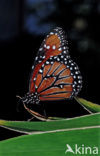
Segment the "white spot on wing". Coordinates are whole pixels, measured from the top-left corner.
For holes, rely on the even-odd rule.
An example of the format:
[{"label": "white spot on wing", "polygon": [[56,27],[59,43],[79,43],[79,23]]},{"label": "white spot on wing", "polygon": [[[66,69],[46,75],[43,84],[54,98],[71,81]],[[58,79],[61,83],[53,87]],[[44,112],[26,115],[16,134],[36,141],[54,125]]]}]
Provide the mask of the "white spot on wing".
[{"label": "white spot on wing", "polygon": [[53,35],[55,33],[51,32],[50,31],[50,35]]},{"label": "white spot on wing", "polygon": [[38,71],[41,73],[43,73],[43,70],[41,69]]},{"label": "white spot on wing", "polygon": [[34,65],[33,64],[32,69],[34,69]]},{"label": "white spot on wing", "polygon": [[56,48],[55,44],[54,46],[53,44],[52,49],[55,50]]},{"label": "white spot on wing", "polygon": [[41,57],[44,59],[45,59],[45,56]]},{"label": "white spot on wing", "polygon": [[64,58],[63,54],[62,56],[61,54],[61,58]]},{"label": "white spot on wing", "polygon": [[36,81],[36,77],[32,80]]},{"label": "white spot on wing", "polygon": [[60,61],[59,57],[58,59],[57,57],[57,61]]},{"label": "white spot on wing", "polygon": [[38,58],[38,57],[36,57],[35,59],[37,62]]},{"label": "white spot on wing", "polygon": [[62,53],[66,54],[68,52],[65,51]]},{"label": "white spot on wing", "polygon": [[46,64],[49,64],[49,61],[46,61]]},{"label": "white spot on wing", "polygon": [[42,51],[43,49],[44,48],[40,48],[39,51]]},{"label": "white spot on wing", "polygon": [[57,49],[60,51],[63,49],[61,48]]},{"label": "white spot on wing", "polygon": [[45,48],[50,49],[50,46],[49,45]]},{"label": "white spot on wing", "polygon": [[44,44],[45,49],[46,48],[46,44]]}]

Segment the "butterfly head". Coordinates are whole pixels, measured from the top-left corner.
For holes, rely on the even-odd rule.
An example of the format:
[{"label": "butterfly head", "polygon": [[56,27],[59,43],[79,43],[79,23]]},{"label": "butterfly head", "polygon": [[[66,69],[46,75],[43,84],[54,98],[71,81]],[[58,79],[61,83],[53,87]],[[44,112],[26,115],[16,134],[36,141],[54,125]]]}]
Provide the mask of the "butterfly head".
[{"label": "butterfly head", "polygon": [[37,93],[36,92],[34,93],[29,93],[29,92],[22,98],[22,102],[26,105],[31,104],[39,104],[40,101]]}]

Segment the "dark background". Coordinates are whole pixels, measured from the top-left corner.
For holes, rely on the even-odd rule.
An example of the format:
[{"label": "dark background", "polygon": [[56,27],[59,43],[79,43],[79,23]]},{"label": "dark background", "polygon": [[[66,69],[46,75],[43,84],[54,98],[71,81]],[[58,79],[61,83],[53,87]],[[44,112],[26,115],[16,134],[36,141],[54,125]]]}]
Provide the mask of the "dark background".
[{"label": "dark background", "polygon": [[[24,109],[21,102],[16,99],[16,95],[23,96],[28,90],[29,82],[29,78],[34,58],[39,47],[46,34],[53,28],[60,26],[67,32],[67,36],[69,43],[70,54],[73,60],[79,65],[83,78],[83,86],[82,90],[79,95],[79,96],[96,103],[100,103],[99,92],[100,78],[99,74],[100,68],[100,2],[95,0],[21,0],[8,0],[1,0],[0,3],[0,48],[1,70],[1,85],[1,90],[0,115],[0,119],[13,120],[28,120],[31,116]],[[81,107],[75,100],[67,100],[69,101],[49,102],[44,102],[45,108],[48,116],[74,117],[89,113]],[[13,132],[0,128],[0,140],[5,139],[16,136],[21,134]],[[41,105],[34,108],[43,113],[42,106],[43,103],[41,101]],[[17,109],[18,106],[19,112]]]}]

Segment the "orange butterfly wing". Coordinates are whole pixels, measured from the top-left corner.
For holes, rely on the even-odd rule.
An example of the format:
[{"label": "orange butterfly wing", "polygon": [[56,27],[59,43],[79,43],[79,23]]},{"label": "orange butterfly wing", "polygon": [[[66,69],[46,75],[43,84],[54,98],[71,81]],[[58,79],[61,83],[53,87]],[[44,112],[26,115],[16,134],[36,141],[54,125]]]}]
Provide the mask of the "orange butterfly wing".
[{"label": "orange butterfly wing", "polygon": [[[66,45],[66,40],[64,38],[64,33],[61,28],[57,28],[55,29],[47,35],[46,39],[44,39],[43,43],[42,43],[40,48],[35,59],[34,65],[32,67],[33,70],[31,76],[30,80],[30,84],[29,89],[30,87],[30,92],[35,92],[35,87],[33,82],[36,75],[41,68],[44,63],[51,57],[57,56],[62,53],[63,49],[62,50],[62,46]],[[63,42],[60,41],[63,40]],[[67,46],[66,48],[68,48]]]},{"label": "orange butterfly wing", "polygon": [[[58,67],[56,69],[55,64],[56,66],[57,62],[54,62],[53,66],[52,64],[49,71],[46,76],[46,77],[43,78],[40,86],[37,91],[38,91],[38,92],[40,96],[40,100],[56,100],[68,98],[71,96],[73,89],[72,90],[73,79],[71,75],[70,76],[70,72],[69,69],[66,69],[66,66],[64,64],[60,64],[60,66],[58,62]],[[65,71],[67,70],[66,75],[63,75],[64,71]],[[50,75],[49,75],[52,71],[53,69],[53,73]]]},{"label": "orange butterfly wing", "polygon": [[80,74],[80,72],[76,63],[71,60],[69,54],[68,49],[67,42],[65,39],[64,33],[61,28],[57,28],[50,32],[50,33],[43,42],[40,48],[36,57],[30,81],[30,93],[32,93],[37,92],[40,100],[57,100],[69,98],[73,96],[77,95],[80,90],[82,86],[82,78]]}]

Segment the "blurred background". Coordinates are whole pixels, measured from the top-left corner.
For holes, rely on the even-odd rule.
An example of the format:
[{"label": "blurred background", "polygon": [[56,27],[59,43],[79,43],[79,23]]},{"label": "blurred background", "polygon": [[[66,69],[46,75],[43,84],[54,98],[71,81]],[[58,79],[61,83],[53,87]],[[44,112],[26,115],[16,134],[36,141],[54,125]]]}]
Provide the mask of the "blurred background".
[{"label": "blurred background", "polygon": [[[16,95],[22,96],[28,91],[29,81],[31,71],[31,67],[33,63],[35,55],[39,48],[41,43],[45,36],[51,29],[57,26],[62,27],[66,31],[69,44],[70,54],[73,60],[79,65],[83,78],[83,86],[82,90],[79,95],[79,96],[96,103],[100,104],[99,92],[100,78],[99,72],[100,70],[100,1],[92,0],[13,0],[0,0],[0,47],[1,63],[2,71],[1,77],[3,80],[1,84],[3,84],[3,89],[1,99],[3,102],[0,103],[0,119],[17,120],[26,120],[31,117],[24,109],[21,102],[16,99]],[[88,114],[88,112],[81,107],[75,100],[67,100],[69,101],[57,102],[44,102],[47,115],[54,116],[69,117],[73,117]],[[1,133],[3,133],[2,138],[4,139],[13,136],[20,135],[19,134],[0,128]],[[37,110],[42,110],[39,105]],[[19,111],[16,110],[18,106]]]}]

